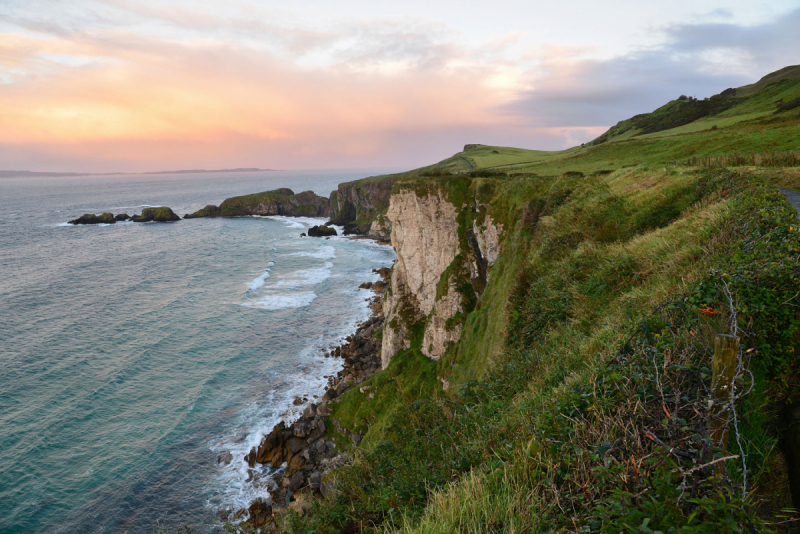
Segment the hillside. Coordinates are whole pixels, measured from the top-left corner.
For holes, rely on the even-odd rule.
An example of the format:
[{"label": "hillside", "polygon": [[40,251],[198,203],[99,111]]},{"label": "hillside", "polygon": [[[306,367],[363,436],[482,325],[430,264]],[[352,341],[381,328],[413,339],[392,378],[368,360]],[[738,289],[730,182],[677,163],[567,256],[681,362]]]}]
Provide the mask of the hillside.
[{"label": "hillside", "polygon": [[[800,80],[783,79],[721,105],[714,111],[684,123],[686,100],[669,103],[647,118],[632,118],[612,128],[603,142],[554,153],[474,144],[440,163],[406,173],[346,184],[339,190],[351,199],[348,218],[386,231],[398,256],[383,300],[384,326],[371,335],[381,343],[382,372],[357,380],[341,395],[323,400],[316,412],[327,414],[326,435],[353,463],[328,471],[318,484],[297,490],[292,512],[273,502],[275,526],[286,532],[791,532],[798,516],[791,508],[800,507],[800,305],[796,303],[800,274],[798,215],[777,187],[800,190],[797,151],[800,147],[800,109],[789,104],[800,97]],[[712,357],[726,334],[739,339],[734,368],[712,368]],[[731,370],[731,389],[712,391],[712,377]],[[391,191],[386,204],[366,198],[384,188]],[[672,127],[647,132],[656,123]]]}]

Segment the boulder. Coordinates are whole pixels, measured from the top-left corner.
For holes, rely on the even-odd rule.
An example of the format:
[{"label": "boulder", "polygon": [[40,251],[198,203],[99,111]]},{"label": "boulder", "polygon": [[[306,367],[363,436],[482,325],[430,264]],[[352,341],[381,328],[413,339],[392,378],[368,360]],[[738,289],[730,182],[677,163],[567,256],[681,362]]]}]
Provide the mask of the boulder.
[{"label": "boulder", "polygon": [[305,409],[303,413],[303,418],[308,419],[312,419],[316,414],[317,405],[313,403],[310,403]]},{"label": "boulder", "polygon": [[285,487],[279,487],[274,489],[269,492],[272,500],[272,507],[273,511],[278,510],[282,510],[286,508],[287,504],[287,493]]},{"label": "boulder", "polygon": [[122,214],[117,214],[114,218],[115,221],[125,221],[130,219],[130,217],[129,215],[125,213],[120,213]]},{"label": "boulder", "polygon": [[325,225],[320,226],[315,226],[311,227],[308,231],[308,237],[319,237],[336,236],[338,235],[335,229]]},{"label": "boulder", "polygon": [[272,506],[268,505],[263,499],[259,498],[252,503],[248,509],[250,515],[246,523],[256,529],[263,527],[266,523],[272,519]]},{"label": "boulder", "polygon": [[305,478],[302,472],[298,471],[292,477],[289,485],[289,489],[291,492],[295,492],[303,486],[305,482]]},{"label": "boulder", "polygon": [[230,452],[226,451],[218,456],[217,460],[217,464],[223,466],[230,464],[233,458],[232,454]]}]

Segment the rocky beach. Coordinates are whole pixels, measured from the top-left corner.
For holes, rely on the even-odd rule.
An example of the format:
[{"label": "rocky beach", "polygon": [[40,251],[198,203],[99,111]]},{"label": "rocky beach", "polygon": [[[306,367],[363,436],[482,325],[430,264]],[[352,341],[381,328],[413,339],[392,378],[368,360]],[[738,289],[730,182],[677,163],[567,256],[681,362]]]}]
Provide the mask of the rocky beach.
[{"label": "rocky beach", "polygon": [[[326,430],[331,427],[353,447],[360,443],[362,436],[346,427],[331,414],[331,405],[340,402],[341,395],[362,383],[381,369],[381,341],[379,336],[385,320],[382,307],[382,298],[391,276],[391,269],[386,267],[373,270],[382,280],[362,284],[359,288],[372,290],[374,294],[370,299],[371,316],[357,327],[355,333],[347,337],[341,345],[331,348],[324,357],[342,359],[343,369],[328,378],[328,385],[323,396],[310,402],[308,397],[297,397],[293,403],[298,406],[306,404],[303,414],[293,422],[280,421],[255,449],[242,458],[234,458],[229,453],[221,455],[216,462],[223,464],[239,461],[245,462],[251,470],[248,482],[254,485],[268,488],[270,499],[258,498],[246,508],[219,511],[221,520],[241,526],[269,531],[277,528],[276,517],[290,509],[302,516],[310,507],[312,495],[325,496],[331,488],[325,477],[331,470],[348,465],[353,460],[352,449],[329,438]],[[268,464],[271,472],[266,476],[258,476],[253,469],[257,464]],[[370,386],[362,386],[365,393]]]}]

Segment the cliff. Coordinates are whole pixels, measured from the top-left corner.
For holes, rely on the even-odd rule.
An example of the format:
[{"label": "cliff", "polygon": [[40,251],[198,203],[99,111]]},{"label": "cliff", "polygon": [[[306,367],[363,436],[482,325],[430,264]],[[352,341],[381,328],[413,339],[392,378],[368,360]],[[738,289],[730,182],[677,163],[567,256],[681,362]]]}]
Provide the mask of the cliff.
[{"label": "cliff", "polygon": [[223,201],[219,206],[209,205],[194,213],[186,215],[185,219],[207,217],[232,217],[253,215],[262,216],[275,215],[317,217],[326,217],[330,215],[329,200],[310,191],[295,194],[291,189],[283,188],[255,194],[229,198]]},{"label": "cliff", "polygon": [[[381,304],[386,321],[371,333],[369,369],[358,386],[326,397],[325,450],[357,459],[349,465],[328,470],[291,498],[298,502],[321,491],[319,503],[281,526],[291,532],[467,532],[768,531],[792,531],[794,519],[783,511],[800,506],[800,388],[800,318],[795,295],[800,273],[798,216],[777,188],[800,190],[796,159],[765,158],[745,169],[706,169],[682,158],[709,155],[719,164],[732,143],[745,153],[791,149],[800,127],[796,107],[800,82],[781,80],[715,114],[678,126],[665,111],[664,129],[554,153],[474,144],[436,165],[399,175],[345,184],[331,196],[331,218],[368,234],[377,225],[398,254]],[[714,359],[719,336],[741,342],[734,381],[723,397],[713,393]]]},{"label": "cliff", "polygon": [[388,241],[391,230],[384,215],[388,207],[393,185],[399,175],[372,178],[340,184],[337,190],[330,194],[330,217],[333,224],[344,226],[345,234],[354,234],[367,235],[381,241]]},{"label": "cliff", "polygon": [[399,351],[409,348],[413,328],[422,328],[421,353],[436,361],[460,338],[464,316],[471,311],[487,282],[488,270],[497,257],[502,226],[497,226],[487,212],[486,207],[469,193],[462,199],[448,194],[453,185],[469,186],[468,181],[462,178],[449,184],[441,183],[423,189],[399,186],[391,197],[386,217],[391,228],[391,243],[398,256],[392,273],[391,288],[384,301],[384,313],[387,319],[382,346],[382,364],[384,369]]}]

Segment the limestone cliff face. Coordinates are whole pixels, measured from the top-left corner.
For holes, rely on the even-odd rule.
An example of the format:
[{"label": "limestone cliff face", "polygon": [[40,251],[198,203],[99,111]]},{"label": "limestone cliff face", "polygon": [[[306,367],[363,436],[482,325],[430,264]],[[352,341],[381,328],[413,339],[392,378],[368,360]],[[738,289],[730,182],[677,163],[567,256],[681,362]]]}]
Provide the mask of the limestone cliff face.
[{"label": "limestone cliff face", "polygon": [[384,329],[382,345],[382,366],[386,368],[394,355],[410,346],[411,329],[415,325],[425,324],[420,351],[431,359],[438,359],[444,354],[450,344],[458,340],[461,334],[466,297],[464,286],[471,292],[473,285],[482,288],[486,282],[487,267],[493,263],[498,255],[500,230],[487,215],[481,225],[476,224],[466,231],[466,235],[459,235],[458,212],[469,208],[454,206],[441,191],[435,190],[419,195],[415,190],[400,190],[392,194],[386,217],[391,230],[391,243],[396,252],[397,259],[392,272],[391,287],[384,300],[384,313],[387,319]]},{"label": "limestone cliff face", "polygon": [[473,232],[476,238],[477,244],[482,257],[485,258],[489,266],[493,265],[499,254],[500,247],[499,240],[502,227],[495,224],[491,217],[487,215],[483,225],[478,226],[477,221],[473,221]]}]

